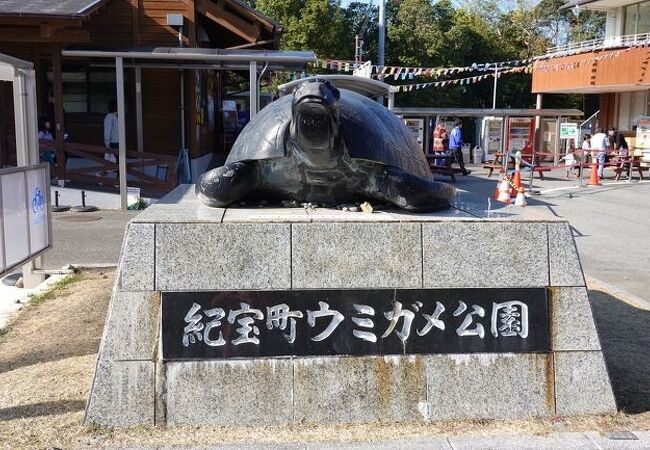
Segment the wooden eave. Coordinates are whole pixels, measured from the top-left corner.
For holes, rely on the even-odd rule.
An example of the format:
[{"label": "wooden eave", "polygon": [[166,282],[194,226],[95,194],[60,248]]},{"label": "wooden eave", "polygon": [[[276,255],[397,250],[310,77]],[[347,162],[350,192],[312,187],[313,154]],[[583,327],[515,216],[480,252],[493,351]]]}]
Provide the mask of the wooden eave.
[{"label": "wooden eave", "polygon": [[196,12],[201,14],[211,21],[216,23],[250,43],[254,43],[260,41],[265,31],[267,38],[277,39],[280,27],[270,19],[236,0],[196,0],[195,3]]}]

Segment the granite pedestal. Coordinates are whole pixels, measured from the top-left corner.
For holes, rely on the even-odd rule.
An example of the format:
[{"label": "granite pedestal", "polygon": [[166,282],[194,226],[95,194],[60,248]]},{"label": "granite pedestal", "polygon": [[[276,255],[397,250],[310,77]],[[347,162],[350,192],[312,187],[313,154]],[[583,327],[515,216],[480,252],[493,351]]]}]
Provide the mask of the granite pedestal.
[{"label": "granite pedestal", "polygon": [[[518,214],[499,219],[484,219],[463,210],[462,205],[442,213],[413,214],[397,211],[382,211],[371,214],[323,209],[279,208],[247,208],[215,209],[198,205],[192,186],[184,185],[133,219],[127,227],[117,276],[86,413],[86,423],[116,426],[147,424],[274,425],[293,423],[341,423],[415,421],[486,418],[517,418],[560,415],[614,413],[616,407],[593,318],[577,251],[567,222],[519,209]],[[429,288],[548,288],[550,352],[521,353],[426,354],[382,356],[322,356],[166,361],[161,350],[160,292],[187,291],[335,289],[425,289]]]}]

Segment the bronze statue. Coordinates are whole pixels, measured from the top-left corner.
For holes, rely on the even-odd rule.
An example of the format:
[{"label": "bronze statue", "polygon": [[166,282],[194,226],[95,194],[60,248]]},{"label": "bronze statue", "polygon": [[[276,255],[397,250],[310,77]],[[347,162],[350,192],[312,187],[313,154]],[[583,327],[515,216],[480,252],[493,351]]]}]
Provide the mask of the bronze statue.
[{"label": "bronze statue", "polygon": [[304,82],[297,87],[293,94],[282,97],[261,110],[244,129],[236,141],[224,165],[204,173],[195,187],[197,195],[208,206],[223,207],[247,198],[286,200],[324,204],[336,204],[370,200],[386,201],[404,209],[415,211],[430,211],[448,208],[456,189],[448,184],[433,181],[429,166],[423,153],[402,121],[380,103],[349,90],[338,89],[325,80],[313,79]]}]

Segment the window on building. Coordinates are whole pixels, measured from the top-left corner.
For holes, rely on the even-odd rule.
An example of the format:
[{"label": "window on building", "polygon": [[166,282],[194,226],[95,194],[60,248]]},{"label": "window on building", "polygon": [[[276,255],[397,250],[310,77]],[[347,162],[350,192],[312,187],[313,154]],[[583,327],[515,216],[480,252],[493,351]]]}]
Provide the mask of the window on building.
[{"label": "window on building", "polygon": [[[111,68],[104,68],[90,67],[87,65],[64,65],[62,77],[63,83],[63,97],[64,109],[66,113],[101,114],[107,113],[107,106],[109,101],[116,98],[116,79],[115,70]],[[51,88],[53,80],[51,69],[47,74],[47,78]]]},{"label": "window on building", "polygon": [[650,33],[650,0],[642,2],[624,7],[624,35]]},{"label": "window on building", "polygon": [[627,92],[619,94],[619,107],[617,128],[622,131],[633,131],[635,126],[638,125],[638,121],[640,117],[647,115],[648,111],[648,91],[642,90],[643,91]]}]

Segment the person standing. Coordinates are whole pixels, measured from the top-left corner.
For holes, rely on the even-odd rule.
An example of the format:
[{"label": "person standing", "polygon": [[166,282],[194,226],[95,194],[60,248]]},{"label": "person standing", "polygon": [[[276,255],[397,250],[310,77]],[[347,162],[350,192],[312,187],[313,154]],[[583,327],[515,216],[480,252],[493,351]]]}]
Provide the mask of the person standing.
[{"label": "person standing", "polygon": [[605,129],[601,128],[598,133],[594,134],[591,139],[591,143],[592,149],[596,150],[597,153],[596,156],[598,164],[598,176],[601,180],[604,175],[604,167],[606,160],[607,154],[607,150],[609,146],[609,138],[605,133]]},{"label": "person standing", "polygon": [[462,133],[462,121],[458,119],[454,123],[454,127],[451,132],[449,138],[449,150],[452,154],[459,165],[462,171],[462,175],[468,175],[472,172],[465,168],[462,153],[462,146],[463,142]]},{"label": "person standing", "polygon": [[[433,149],[434,155],[442,156],[448,154],[448,145],[449,141],[447,131],[444,125],[438,124],[433,134]],[[437,166],[444,166],[447,164],[446,159],[436,159],[434,163]]]},{"label": "person standing", "polygon": [[[40,117],[39,120],[38,133],[38,137],[39,141],[53,141],[54,137],[52,133],[52,129],[50,120],[45,117]],[[56,153],[52,146],[48,145],[43,145],[39,145],[40,153],[40,157],[42,161],[48,162],[52,165],[56,165]]]},{"label": "person standing", "polygon": [[[111,100],[108,105],[108,112],[105,116],[104,121],[104,143],[106,148],[113,149],[119,149],[119,128],[117,113],[117,103],[115,100]],[[105,155],[105,160],[117,163],[117,158],[114,153],[107,152]]]},{"label": "person standing", "polygon": [[614,151],[616,151],[621,155],[627,155],[629,150],[627,142],[622,132],[617,131],[615,127],[611,127],[608,131],[610,145]]}]

